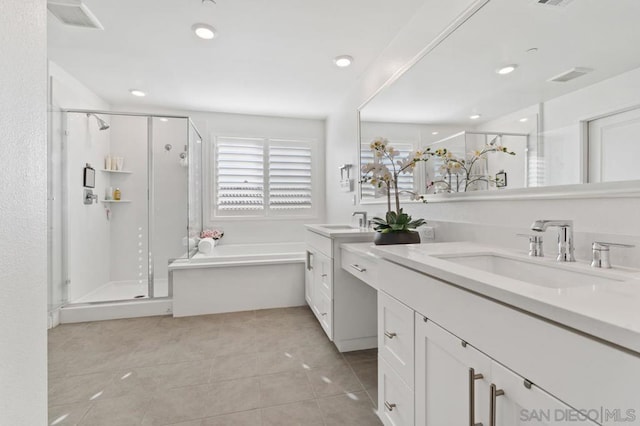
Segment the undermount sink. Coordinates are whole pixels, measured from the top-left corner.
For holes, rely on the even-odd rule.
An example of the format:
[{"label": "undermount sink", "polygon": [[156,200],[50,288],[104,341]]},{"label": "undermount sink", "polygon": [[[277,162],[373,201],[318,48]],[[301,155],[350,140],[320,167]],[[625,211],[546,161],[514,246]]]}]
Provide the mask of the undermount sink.
[{"label": "undermount sink", "polygon": [[334,230],[345,230],[354,229],[356,228],[350,225],[319,225],[322,226],[324,228]]},{"label": "undermount sink", "polygon": [[591,274],[587,271],[579,271],[569,270],[553,264],[543,264],[536,262],[507,257],[491,253],[485,254],[449,255],[436,256],[439,258],[459,265],[480,270],[513,279],[548,288],[561,289],[599,285],[624,281],[604,276],[600,274]]}]

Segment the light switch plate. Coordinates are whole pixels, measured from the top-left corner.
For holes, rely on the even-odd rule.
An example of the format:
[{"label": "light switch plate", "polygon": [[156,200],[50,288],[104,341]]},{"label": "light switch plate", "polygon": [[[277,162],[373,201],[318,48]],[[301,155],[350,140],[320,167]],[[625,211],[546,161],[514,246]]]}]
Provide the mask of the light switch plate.
[{"label": "light switch plate", "polygon": [[342,192],[352,192],[353,190],[353,180],[351,179],[344,179],[340,181],[340,188]]}]

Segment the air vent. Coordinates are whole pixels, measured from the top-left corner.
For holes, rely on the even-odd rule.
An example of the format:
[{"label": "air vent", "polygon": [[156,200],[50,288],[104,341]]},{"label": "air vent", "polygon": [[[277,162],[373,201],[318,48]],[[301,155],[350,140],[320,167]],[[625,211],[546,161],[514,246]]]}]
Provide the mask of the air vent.
[{"label": "air vent", "polygon": [[81,0],[48,0],[47,5],[48,9],[58,20],[67,25],[84,28],[100,29],[104,29],[102,25],[89,9],[83,4]]},{"label": "air vent", "polygon": [[550,82],[567,82],[574,79],[578,78],[584,75],[593,71],[593,69],[580,67],[575,67],[556,76],[548,80]]},{"label": "air vent", "polygon": [[533,0],[536,4],[548,6],[565,6],[572,2],[574,0]]}]

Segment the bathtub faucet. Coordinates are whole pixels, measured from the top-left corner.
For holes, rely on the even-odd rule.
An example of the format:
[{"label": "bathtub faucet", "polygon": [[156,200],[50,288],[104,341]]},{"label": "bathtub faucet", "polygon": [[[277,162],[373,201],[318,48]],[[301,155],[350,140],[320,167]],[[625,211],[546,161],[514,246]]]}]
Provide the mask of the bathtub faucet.
[{"label": "bathtub faucet", "polygon": [[368,226],[367,217],[367,212],[365,211],[356,211],[354,212],[353,212],[352,216],[361,215],[361,216],[359,219],[359,227],[361,228],[365,228]]}]

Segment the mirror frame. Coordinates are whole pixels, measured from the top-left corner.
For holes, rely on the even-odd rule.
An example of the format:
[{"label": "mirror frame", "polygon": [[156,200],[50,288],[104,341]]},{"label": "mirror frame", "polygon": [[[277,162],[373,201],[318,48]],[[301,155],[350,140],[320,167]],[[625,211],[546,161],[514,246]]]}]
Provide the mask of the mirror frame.
[{"label": "mirror frame", "polygon": [[[587,122],[603,117],[600,115],[592,117],[583,117],[579,122],[581,136],[580,157],[580,169],[581,183],[572,184],[485,191],[476,191],[469,193],[425,194],[425,203],[521,200],[531,200],[535,199],[550,200],[583,199],[614,198],[631,198],[640,197],[640,180],[596,183],[586,183],[587,177],[588,152],[585,138]],[[386,204],[386,200],[363,200],[362,195],[361,169],[362,147],[361,111],[368,104],[381,92],[391,86],[416,64],[442,43],[492,0],[475,0],[467,9],[452,22],[415,56],[402,66],[364,101],[356,110],[357,128],[357,153],[358,175],[357,198],[359,204],[366,205]],[[423,204],[423,201],[403,200],[404,204]]]}]

